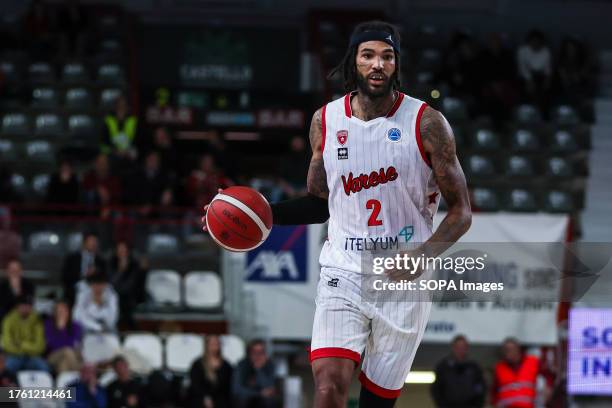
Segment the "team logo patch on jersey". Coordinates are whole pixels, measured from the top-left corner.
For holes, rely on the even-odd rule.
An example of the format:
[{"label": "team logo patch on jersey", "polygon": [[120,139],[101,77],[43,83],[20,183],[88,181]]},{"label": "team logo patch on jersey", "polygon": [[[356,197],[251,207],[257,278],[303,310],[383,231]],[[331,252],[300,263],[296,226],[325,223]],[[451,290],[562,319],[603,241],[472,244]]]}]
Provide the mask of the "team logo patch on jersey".
[{"label": "team logo patch on jersey", "polygon": [[401,131],[397,128],[392,128],[388,130],[388,136],[387,134],[388,139],[392,141],[392,142],[396,142],[400,140],[401,138]]},{"label": "team logo patch on jersey", "polygon": [[348,148],[339,148],[337,149],[338,153],[338,160],[343,160],[348,159]]},{"label": "team logo patch on jersey", "polygon": [[347,141],[348,137],[348,131],[346,130],[341,130],[337,132],[337,139],[339,143],[339,144],[343,146]]}]

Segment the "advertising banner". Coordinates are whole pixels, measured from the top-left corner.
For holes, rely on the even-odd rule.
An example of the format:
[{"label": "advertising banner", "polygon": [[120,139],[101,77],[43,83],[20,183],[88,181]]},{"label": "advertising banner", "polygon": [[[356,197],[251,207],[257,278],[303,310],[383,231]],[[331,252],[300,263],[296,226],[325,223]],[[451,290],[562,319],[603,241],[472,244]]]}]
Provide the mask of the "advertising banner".
[{"label": "advertising banner", "polygon": [[[428,325],[424,337],[425,342],[449,342],[456,334],[464,334],[472,343],[487,344],[498,344],[509,335],[529,344],[555,344],[557,339],[557,303],[548,298],[542,301],[541,287],[536,283],[546,278],[547,270],[541,265],[560,266],[563,262],[563,251],[557,251],[551,255],[552,259],[542,260],[541,243],[565,242],[569,217],[565,215],[541,214],[520,214],[496,213],[494,214],[474,214],[470,230],[461,238],[460,243],[499,243],[505,245],[497,250],[495,260],[486,261],[488,275],[503,274],[506,281],[504,297],[508,297],[512,290],[522,295],[520,301],[437,302],[433,305]],[[559,293],[560,280],[555,278],[547,281],[546,292],[550,294]],[[435,221],[437,226],[443,218],[444,214],[438,214]]]},{"label": "advertising banner", "polygon": [[568,393],[576,395],[612,395],[612,309],[596,309],[580,308],[570,310],[568,346]]}]

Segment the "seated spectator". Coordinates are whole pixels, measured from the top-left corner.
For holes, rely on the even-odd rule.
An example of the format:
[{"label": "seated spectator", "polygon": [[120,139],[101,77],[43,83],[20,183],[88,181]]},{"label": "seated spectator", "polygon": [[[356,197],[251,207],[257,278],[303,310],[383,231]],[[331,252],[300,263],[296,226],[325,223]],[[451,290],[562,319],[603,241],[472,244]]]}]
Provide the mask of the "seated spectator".
[{"label": "seated spectator", "polygon": [[221,355],[221,345],[219,336],[215,335],[207,335],[205,338],[204,354],[193,362],[189,371],[190,384],[188,392],[189,396],[189,405],[193,408],[213,408],[226,407],[231,405],[231,389],[232,367]]},{"label": "seated spectator", "polygon": [[[6,356],[3,350],[0,349],[0,387],[17,387],[17,380],[15,374],[7,369],[6,364]],[[14,403],[3,402],[2,405],[4,407],[18,407],[18,404],[16,402]]]},{"label": "seated spectator", "polygon": [[481,88],[480,92],[481,96],[480,107],[484,112],[492,116],[498,125],[507,118],[518,101],[519,94],[516,91],[516,65],[513,52],[510,48],[505,45],[502,36],[498,33],[493,33],[489,35],[487,45],[482,51],[479,57],[479,63],[482,73]]},{"label": "seated spectator", "polygon": [[581,96],[587,95],[591,89],[591,79],[593,76],[592,67],[592,62],[585,46],[581,42],[574,38],[567,37],[563,40],[560,51],[559,57],[558,68],[561,92],[570,102],[574,101]]},{"label": "seated spectator", "polygon": [[217,167],[213,154],[205,154],[200,159],[198,168],[193,170],[187,180],[186,185],[186,193],[189,205],[194,205],[200,208],[209,203],[216,194],[219,188],[225,188],[233,185],[234,183],[224,175],[222,171]]},{"label": "seated spectator", "polygon": [[116,205],[121,202],[121,187],[120,180],[111,173],[108,157],[103,154],[99,154],[95,160],[93,169],[86,173],[82,182],[82,187],[85,203],[91,205],[102,207],[101,214],[102,217],[106,217],[110,214],[109,206]]},{"label": "seated spectator", "polygon": [[550,48],[546,44],[546,40],[544,34],[537,30],[533,30],[526,36],[526,43],[518,48],[517,56],[517,60],[519,76],[523,83],[523,87],[524,93],[528,101],[538,105],[544,117],[548,117],[550,93],[553,69],[552,64],[552,56]]},{"label": "seated spectator", "polygon": [[248,344],[247,351],[247,357],[239,363],[235,370],[233,377],[232,390],[236,405],[238,408],[245,407],[257,406],[270,407],[280,407],[280,400],[276,386],[275,370],[273,364],[268,358],[263,340],[253,340]]},{"label": "seated spectator", "polygon": [[16,387],[17,381],[16,377],[14,373],[7,369],[6,364],[6,355],[4,351],[0,348],[0,387]]},{"label": "seated spectator", "polygon": [[87,37],[87,32],[88,24],[86,11],[83,5],[79,4],[79,0],[66,0],[63,5],[59,7],[58,18],[58,24],[61,28],[60,35],[60,55],[76,55],[81,56],[84,54]]},{"label": "seated spectator", "polygon": [[461,335],[457,335],[452,342],[451,355],[439,362],[435,369],[436,377],[431,389],[432,396],[438,408],[479,408],[484,406],[486,395],[486,386],[481,368],[476,362],[469,360],[467,355],[469,346],[466,338]]},{"label": "seated spectator", "polygon": [[0,206],[0,241],[3,245],[0,245],[0,265],[7,265],[11,260],[19,257],[22,244],[22,240],[20,235],[10,229],[11,223],[11,213],[9,207]]},{"label": "seated spectator", "polygon": [[87,278],[94,270],[104,274],[106,273],[106,264],[102,257],[98,256],[98,239],[96,235],[92,233],[85,233],[83,239],[81,250],[70,254],[65,258],[62,269],[62,279],[64,295],[70,304],[74,304],[76,285],[79,281]]},{"label": "seated spectator", "polygon": [[43,323],[38,315],[32,308],[33,298],[31,295],[22,295],[18,298],[16,307],[9,314],[5,316],[2,322],[2,348],[7,354],[6,366],[9,371],[15,373],[21,370],[37,370],[48,371],[49,368],[42,356],[45,349],[45,343]]},{"label": "seated spectator", "polygon": [[77,299],[73,310],[74,320],[80,323],[86,332],[104,332],[115,331],[118,318],[118,298],[114,289],[109,285],[106,275],[96,272],[87,278],[87,283],[80,282],[78,286]]},{"label": "seated spectator", "polygon": [[49,183],[46,201],[49,204],[55,204],[74,205],[79,203],[79,198],[80,194],[79,189],[79,181],[70,162],[66,160],[61,160],[58,171],[52,175]]},{"label": "seated spectator", "polygon": [[138,301],[143,298],[144,286],[143,272],[140,267],[137,261],[130,252],[128,244],[124,240],[117,243],[115,252],[110,261],[110,282],[117,293],[119,297],[120,317],[130,328],[134,328],[134,324],[132,312]]},{"label": "seated spectator", "polygon": [[309,167],[309,156],[306,150],[306,144],[304,138],[300,136],[294,136],[291,141],[290,151],[288,155],[283,155],[280,161],[280,172],[282,179],[280,183],[287,198],[293,198],[307,194],[306,187],[307,171]]},{"label": "seated spectator", "polygon": [[21,263],[18,259],[11,259],[6,266],[6,279],[2,279],[0,283],[0,319],[8,313],[16,306],[18,298],[23,295],[33,296],[35,288],[32,282],[26,278],[23,277],[23,271]]},{"label": "seated spectator", "polygon": [[462,96],[471,96],[480,84],[482,74],[481,67],[479,66],[477,46],[471,36],[462,32],[455,34],[443,60],[442,74],[442,78],[450,87],[453,93]]},{"label": "seated spectator", "polygon": [[0,203],[16,203],[21,202],[21,198],[15,189],[12,183],[12,173],[10,167],[4,163],[0,163]]},{"label": "seated spectator", "polygon": [[98,382],[95,366],[88,363],[83,365],[80,371],[80,380],[67,386],[75,388],[75,401],[66,403],[66,408],[107,408],[107,397],[106,392]]},{"label": "seated spectator", "polygon": [[51,12],[48,5],[42,0],[33,0],[24,18],[24,40],[33,56],[43,59],[53,54],[55,49],[52,45],[55,43],[52,31],[54,23],[54,16]]},{"label": "seated spectator", "polygon": [[60,301],[55,304],[53,316],[47,319],[44,326],[45,330],[45,336],[47,347],[47,360],[56,374],[66,371],[78,371],[81,365],[81,361],[79,349],[81,344],[82,336],[82,328],[77,322],[73,322],[71,317],[70,308],[66,302]]},{"label": "seated spectator", "polygon": [[107,388],[108,408],[141,407],[145,407],[141,400],[141,394],[143,387],[142,383],[138,380],[131,377],[130,370],[127,360],[121,356],[117,356],[112,363],[113,369],[116,375],[117,379],[110,384]]},{"label": "seated spectator", "polygon": [[173,137],[167,128],[160,126],[153,131],[153,142],[151,148],[151,150],[156,152],[159,156],[163,173],[171,176],[176,174],[179,169],[179,161],[177,152],[173,142]]},{"label": "seated spectator", "polygon": [[149,216],[162,201],[162,196],[165,190],[170,188],[170,181],[163,172],[160,163],[159,155],[155,152],[149,152],[145,158],[143,168],[138,170],[131,178],[132,184],[129,196],[125,196],[128,203],[135,204],[140,206],[140,213],[145,216]]},{"label": "seated spectator", "polygon": [[111,154],[120,159],[134,160],[137,156],[137,151],[135,147],[135,140],[137,132],[138,121],[135,115],[131,115],[127,99],[122,94],[116,101],[114,112],[108,114],[105,118],[105,132],[104,141],[102,145],[102,153]]}]

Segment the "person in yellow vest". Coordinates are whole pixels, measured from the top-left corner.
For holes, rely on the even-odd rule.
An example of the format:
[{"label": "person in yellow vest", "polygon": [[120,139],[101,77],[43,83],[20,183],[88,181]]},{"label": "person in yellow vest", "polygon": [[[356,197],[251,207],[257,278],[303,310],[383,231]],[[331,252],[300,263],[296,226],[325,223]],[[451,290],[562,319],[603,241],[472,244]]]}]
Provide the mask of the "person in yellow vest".
[{"label": "person in yellow vest", "polygon": [[513,338],[508,338],[503,342],[502,349],[503,359],[496,364],[494,372],[494,379],[492,391],[492,402],[494,407],[499,408],[536,408],[537,387],[537,382],[540,371],[540,363],[537,357],[526,354],[518,341]]},{"label": "person in yellow vest", "polygon": [[21,294],[17,300],[17,304],[11,312],[3,318],[2,325],[1,346],[7,356],[6,361],[6,366],[9,371],[15,373],[21,370],[34,370],[49,371],[49,366],[43,358],[43,354],[46,344],[45,340],[43,323],[39,316],[33,309],[33,298],[31,294]]},{"label": "person in yellow vest", "polygon": [[105,117],[105,122],[106,136],[101,148],[102,152],[107,154],[111,153],[120,157],[132,159],[136,158],[137,152],[135,146],[135,141],[137,130],[138,121],[136,116],[130,114],[127,100],[123,95],[116,100],[115,111],[109,114]]}]

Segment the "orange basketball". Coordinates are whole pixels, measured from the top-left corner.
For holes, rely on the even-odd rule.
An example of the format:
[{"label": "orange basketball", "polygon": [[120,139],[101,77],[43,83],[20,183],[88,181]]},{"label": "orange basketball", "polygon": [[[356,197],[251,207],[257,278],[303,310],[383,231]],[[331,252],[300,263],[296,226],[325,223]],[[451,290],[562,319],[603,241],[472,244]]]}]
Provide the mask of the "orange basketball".
[{"label": "orange basketball", "polygon": [[226,189],[215,196],[210,204],[206,214],[206,224],[211,237],[221,246],[229,251],[242,252],[251,250],[262,244],[268,236],[272,227],[272,212],[269,204],[263,195],[250,187],[234,186]]}]

